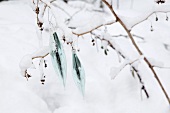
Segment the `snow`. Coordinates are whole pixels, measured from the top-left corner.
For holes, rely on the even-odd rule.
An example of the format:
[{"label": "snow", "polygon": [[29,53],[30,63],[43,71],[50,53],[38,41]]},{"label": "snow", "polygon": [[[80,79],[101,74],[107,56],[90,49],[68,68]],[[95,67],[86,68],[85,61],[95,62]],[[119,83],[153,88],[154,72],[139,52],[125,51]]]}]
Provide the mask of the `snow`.
[{"label": "snow", "polygon": [[160,67],[164,67],[164,64],[158,60],[156,60],[152,58],[147,58],[152,65],[153,66],[158,67],[156,66]]},{"label": "snow", "polygon": [[47,105],[43,102],[41,98],[36,95],[25,86],[27,85],[24,85],[24,82],[19,83],[6,81],[4,82],[2,82],[4,80],[3,78],[1,82],[3,85],[0,85],[0,89],[3,89],[3,92],[1,92],[0,97],[1,102],[0,100],[1,107],[0,112],[5,113],[14,113],[12,112],[19,113],[32,113],[30,112],[39,113],[50,113],[50,111],[48,109]]},{"label": "snow", "polygon": [[32,58],[37,57],[45,56],[45,55],[49,54],[50,49],[49,46],[46,46],[42,47],[36,51],[32,54],[31,55]]},{"label": "snow", "polygon": [[103,38],[107,40],[111,40],[112,38],[110,34],[106,31],[106,32],[103,33]]},{"label": "snow", "polygon": [[25,71],[29,68],[34,68],[34,65],[32,60],[38,57],[39,58],[43,58],[41,57],[45,56],[49,54],[49,46],[44,46],[46,47],[43,47],[38,50],[32,54],[25,55],[21,60],[19,64],[21,71],[21,73],[24,77],[25,75]]},{"label": "snow", "polygon": [[155,6],[150,10],[145,11],[145,12],[140,15],[136,16],[138,17],[129,18],[131,17],[126,17],[119,15],[118,16],[125,24],[127,26],[128,30],[130,30],[136,25],[139,23],[145,21],[143,20],[147,20],[147,18],[156,12],[161,12],[166,13],[170,12],[170,5],[163,5],[159,6]]},{"label": "snow", "polygon": [[[130,66],[128,65],[122,70],[114,80],[111,80],[109,75],[111,67],[118,67],[125,62],[123,58],[120,65],[119,58],[117,57],[117,53],[108,46],[109,51],[107,56],[104,54],[102,49],[96,52],[96,47],[92,46],[91,42],[91,35],[88,34],[83,36],[84,38],[79,37],[78,43],[81,52],[77,52],[86,73],[86,81],[85,98],[82,97],[74,83],[72,76],[72,66],[71,47],[61,41],[64,47],[67,59],[68,69],[67,76],[67,83],[65,89],[63,87],[53,69],[50,57],[48,56],[44,58],[47,62],[47,68],[43,68],[44,73],[46,76],[46,81],[43,86],[40,81],[41,75],[39,68],[40,59],[35,59],[32,61],[32,56],[45,55],[48,51],[48,45],[50,34],[47,30],[42,33],[43,47],[45,48],[39,49],[39,41],[37,37],[37,33],[36,16],[31,7],[24,1],[10,1],[6,2],[0,2],[0,49],[1,53],[0,58],[0,113],[114,113],[164,113],[170,113],[169,105],[157,82],[145,63],[141,60],[137,62],[139,71],[142,76],[142,79],[151,98],[147,99],[141,91],[141,85],[136,77],[132,77],[130,70]],[[135,37],[135,40],[146,58],[150,58],[155,59],[154,63],[158,61],[163,62],[165,67],[170,67],[170,51],[165,48],[163,44],[165,43],[170,45],[169,33],[170,25],[169,21],[165,21],[165,15],[158,14],[159,18],[159,22],[153,22],[154,31],[150,33],[150,23],[146,21],[133,28],[132,31],[134,34],[138,34],[144,38],[145,42],[143,43],[137,43],[141,40]],[[82,11],[75,16],[68,26],[76,26],[78,30],[81,27],[85,27],[86,24],[91,21],[96,22],[93,27],[106,22],[115,18],[110,15],[109,11],[105,9],[108,13],[103,17],[96,16],[96,13],[88,11]],[[128,57],[128,60],[133,61],[133,59],[140,58],[129,39],[122,37],[117,38],[112,38],[111,43],[120,51]],[[119,12],[124,16],[128,15],[134,17],[139,15],[145,13],[144,9],[136,10],[137,7],[142,7],[142,4],[147,5],[148,0],[139,0],[134,2],[134,9],[128,10],[122,8],[124,7],[128,8],[126,3],[130,2],[121,0]],[[156,71],[168,94],[170,95],[169,69],[155,68]],[[123,34],[125,33],[119,24],[117,23],[107,27],[107,32],[111,35]],[[55,10],[54,12],[57,18],[63,23],[68,16],[60,10]],[[56,3],[62,3],[61,7],[67,10],[71,15],[78,10],[73,7],[68,6],[60,1]],[[28,81],[23,77],[21,75],[20,65],[23,70],[29,68],[27,72],[33,76]],[[101,41],[97,39],[98,46],[101,47]],[[31,69],[28,67],[32,67],[32,62],[36,69]],[[102,28],[95,31],[99,32],[103,30]],[[48,22],[45,17],[43,22]],[[96,20],[92,20],[94,15]],[[151,22],[156,20],[151,18]],[[98,13],[97,14],[102,15],[104,14]],[[104,21],[101,23],[100,19]]]},{"label": "snow", "polygon": [[77,34],[81,34],[84,33],[89,32],[93,29],[95,29],[101,26],[104,26],[110,23],[114,23],[116,21],[106,21],[104,17],[103,18],[101,14],[99,15],[94,15],[89,19],[91,20],[86,22],[87,24],[77,28],[77,29],[73,31],[73,32]]},{"label": "snow", "polygon": [[140,60],[143,60],[144,56],[140,56],[139,58],[133,60],[125,59],[123,63],[118,67],[112,67],[110,71],[110,73],[111,79],[115,79],[116,77],[120,72],[121,71],[128,65],[134,66],[136,70],[138,70],[138,66],[140,62]]},{"label": "snow", "polygon": [[25,55],[21,60],[20,64],[19,65],[21,69],[21,72],[22,76],[25,76],[25,71],[32,66],[32,56],[30,55]]},{"label": "snow", "polygon": [[[54,6],[51,6],[50,8],[52,16],[54,17],[56,25],[56,28],[54,29],[58,29],[57,28],[61,30],[63,32],[63,36],[65,36],[67,42],[73,41],[72,40],[72,35],[73,37],[72,30],[67,27],[63,22],[63,20],[60,20],[63,18],[57,18],[57,16],[55,14],[57,13]],[[59,16],[62,14],[57,15]],[[53,32],[52,30],[51,32]]]},{"label": "snow", "polygon": [[119,74],[122,69],[122,66],[125,66],[123,65],[119,67],[112,67],[110,71],[110,73],[111,79],[115,79],[118,74]]},{"label": "snow", "polygon": [[[83,0],[81,1],[70,1],[72,2],[68,1],[69,6],[73,7],[74,8],[85,9],[83,10],[91,11],[96,10],[101,11],[101,10],[98,6],[97,8],[97,4],[93,3],[94,4],[90,4],[90,2],[89,3]],[[89,0],[90,1],[92,2],[93,1]]]},{"label": "snow", "polygon": [[101,46],[104,47],[102,48],[106,50],[108,45],[108,41],[102,40],[101,42]]}]

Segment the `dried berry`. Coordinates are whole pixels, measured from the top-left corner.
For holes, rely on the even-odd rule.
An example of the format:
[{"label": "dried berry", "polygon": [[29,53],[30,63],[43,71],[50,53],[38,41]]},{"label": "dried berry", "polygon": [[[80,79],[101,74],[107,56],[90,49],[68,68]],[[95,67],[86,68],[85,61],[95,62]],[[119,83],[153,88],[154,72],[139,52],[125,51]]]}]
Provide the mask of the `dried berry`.
[{"label": "dried berry", "polygon": [[161,4],[165,3],[165,0],[157,0],[156,2],[157,4]]},{"label": "dried berry", "polygon": [[107,55],[107,50],[104,51],[105,55]]},{"label": "dried berry", "polygon": [[47,65],[46,62],[44,66],[46,69]]},{"label": "dried berry", "polygon": [[169,16],[166,16],[166,20],[167,22],[169,18],[167,17]]},{"label": "dried berry", "polygon": [[158,21],[158,17],[156,17],[156,21]]},{"label": "dried berry", "polygon": [[94,42],[94,39],[92,39],[92,42]]},{"label": "dried berry", "polygon": [[45,81],[45,79],[41,79],[41,82],[44,83]]},{"label": "dried berry", "polygon": [[36,7],[36,11],[35,9],[36,14],[39,14],[39,7]]},{"label": "dried berry", "polygon": [[153,31],[153,27],[151,25],[151,33]]}]

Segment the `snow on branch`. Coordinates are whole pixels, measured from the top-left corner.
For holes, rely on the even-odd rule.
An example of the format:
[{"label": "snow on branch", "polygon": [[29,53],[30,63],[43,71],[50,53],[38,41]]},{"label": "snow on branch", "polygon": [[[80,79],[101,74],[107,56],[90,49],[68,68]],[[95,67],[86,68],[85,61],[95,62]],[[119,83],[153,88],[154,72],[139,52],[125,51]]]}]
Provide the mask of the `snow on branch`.
[{"label": "snow on branch", "polygon": [[[128,35],[120,34],[118,35],[112,35],[112,37],[121,37],[128,38]],[[144,37],[134,34],[132,34],[132,36],[142,40],[145,40]]]},{"label": "snow on branch", "polygon": [[152,58],[147,58],[150,63],[152,66],[152,67],[163,68],[170,69],[170,67],[165,67],[163,62],[162,62],[158,60],[156,60]]},{"label": "snow on branch", "polygon": [[31,55],[32,57],[32,59],[38,58],[42,58],[46,57],[49,53],[50,49],[49,50],[49,46],[45,46],[41,48],[35,52]]},{"label": "snow on branch", "polygon": [[[128,64],[127,60],[128,61],[129,61],[129,63],[132,67],[137,74],[139,79],[140,82],[141,80],[141,76],[138,72],[138,70],[137,72],[138,68],[135,64],[134,66],[134,62],[131,62],[131,64],[130,61],[132,61],[128,56],[121,48],[122,47],[118,47],[120,46],[115,42],[110,34],[106,32],[105,32],[101,35],[103,36],[97,35],[93,32],[91,32],[92,36],[93,34],[95,38],[101,40],[101,43],[102,47],[105,51],[107,50],[107,46],[109,46],[114,50],[115,50],[118,55],[119,60],[120,59],[120,55],[123,59],[125,59],[127,66]],[[123,63],[122,66],[119,67],[119,70],[122,70],[126,65],[123,66]],[[139,58],[137,59],[141,59],[139,60],[143,59],[143,55]],[[117,67],[117,69],[117,75],[119,72]],[[134,61],[137,61],[135,60]],[[143,82],[142,83],[143,85]]]},{"label": "snow on branch", "polygon": [[101,35],[97,35],[93,32],[91,32],[92,36],[93,34],[95,38],[101,40],[101,41],[103,48],[103,49],[107,49],[107,46],[109,46],[117,52],[119,56],[120,55],[122,58],[126,59],[130,59],[128,57],[121,48],[117,45],[115,41],[110,38],[112,38],[110,34],[106,32],[105,34],[105,31],[102,35],[101,37]]},{"label": "snow on branch", "polygon": [[[115,17],[117,22],[122,26],[128,35],[132,43],[139,54],[139,55],[143,55],[143,53],[138,46],[133,37],[130,31],[133,26],[136,25],[141,22],[148,18],[148,16],[150,16],[152,13],[157,12],[167,12],[169,11],[169,7],[162,8],[162,6],[160,9],[160,7],[153,10],[151,10],[153,11],[149,13],[151,14],[147,14],[147,16],[143,16],[146,18],[142,18],[142,17],[136,20],[139,20],[134,22],[130,21],[132,22],[132,24],[126,23],[128,21],[125,21],[125,19],[118,16],[115,12],[112,6],[113,5],[110,5],[108,1],[104,0],[102,0],[105,4],[110,10]],[[150,63],[146,57],[144,59],[145,62],[148,66],[152,72],[154,74],[155,78],[156,79],[164,94],[169,104],[170,104],[170,99],[167,93],[160,80],[157,74],[153,68],[151,63]],[[146,95],[148,94],[145,91]],[[146,89],[141,88],[144,90]],[[130,25],[127,25],[128,24]]]},{"label": "snow on branch", "polygon": [[134,74],[136,73],[137,76],[141,85],[141,92],[143,90],[147,98],[149,98],[149,95],[146,89],[143,81],[142,80],[140,72],[139,74],[138,66],[140,62],[140,60],[144,59],[144,56],[143,55],[138,58],[134,60],[129,60],[125,59],[125,61],[118,67],[112,67],[110,71],[110,72],[111,79],[115,79],[115,77],[126,67],[124,66],[130,65],[131,67],[131,71],[133,76],[136,76]]},{"label": "snow on branch", "polygon": [[147,58],[150,63],[151,63],[153,67],[158,67],[156,66],[163,67],[164,66],[163,62],[161,62],[152,58]]},{"label": "snow on branch", "polygon": [[[64,9],[63,9],[57,5],[55,4],[51,5],[52,3],[56,1],[57,0],[49,0],[51,1],[43,0],[39,0],[38,4],[34,4],[36,3],[32,4],[35,5],[36,9],[35,7],[35,12],[37,15],[37,23],[40,28],[41,32],[42,32],[44,28],[43,27],[43,23],[44,25],[43,21],[40,20],[43,20],[44,16],[44,14],[46,10],[47,6],[49,8],[53,18],[55,19],[55,28],[59,28],[63,31],[65,39],[66,39],[66,41],[70,42],[72,39],[72,33],[71,29],[70,29],[63,23],[61,19],[56,17],[57,12],[56,11],[55,9],[54,11],[54,6],[58,7],[59,8],[64,11]],[[49,19],[49,23],[52,24],[52,23]],[[40,5],[43,4],[43,5],[41,8]],[[69,15],[66,11],[65,13],[67,13]]]},{"label": "snow on branch", "polygon": [[110,73],[111,79],[115,79],[115,78],[121,71],[122,70],[128,65],[131,65],[136,62],[143,59],[144,57],[145,56],[140,56],[140,57],[134,60],[126,60],[128,59],[124,60],[124,62],[118,67],[112,67]]},{"label": "snow on branch", "polygon": [[148,19],[148,16],[149,18],[152,14],[160,12],[162,13],[166,13],[170,12],[170,5],[163,5],[157,6],[158,5],[154,6],[151,10],[145,12],[139,16],[132,18],[127,17],[119,15],[118,16],[123,22],[127,28],[129,30],[130,30],[135,26],[144,21]]},{"label": "snow on branch", "polygon": [[117,21],[111,21],[105,22],[104,18],[98,17],[97,15],[96,19],[92,19],[86,26],[80,27],[73,31],[73,35],[74,34],[78,36],[84,35],[93,31],[103,26],[110,25],[116,22]]},{"label": "snow on branch", "polygon": [[131,66],[133,73],[135,72],[138,78],[141,85],[141,90],[143,90],[146,95],[147,98],[149,98],[149,95],[146,89],[143,81],[142,80],[141,73],[139,73],[138,68],[139,62],[136,62],[141,60],[144,59],[144,56],[142,55],[138,58],[134,60],[130,60],[128,56],[122,51],[124,50],[120,50],[122,49],[117,45],[113,39],[112,40],[110,34],[106,32],[105,34],[104,32],[102,36],[101,36],[94,34],[96,33],[91,32],[91,34],[95,36],[95,38],[100,39],[103,47],[103,50],[104,48],[106,53],[107,47],[108,46],[109,46],[116,51],[117,54],[118,52],[118,57],[120,56],[124,59],[125,59],[123,64],[119,67],[113,67],[111,70],[110,74],[112,79],[114,79],[119,73],[126,65],[131,65]]},{"label": "snow on branch", "polygon": [[21,60],[19,65],[21,70],[21,74],[25,77],[28,78],[27,68],[28,69],[29,68],[33,68],[34,66],[32,60],[36,58],[42,58],[46,57],[49,53],[49,46],[44,46],[46,47],[43,47],[38,50],[32,54],[28,54],[24,56]]}]

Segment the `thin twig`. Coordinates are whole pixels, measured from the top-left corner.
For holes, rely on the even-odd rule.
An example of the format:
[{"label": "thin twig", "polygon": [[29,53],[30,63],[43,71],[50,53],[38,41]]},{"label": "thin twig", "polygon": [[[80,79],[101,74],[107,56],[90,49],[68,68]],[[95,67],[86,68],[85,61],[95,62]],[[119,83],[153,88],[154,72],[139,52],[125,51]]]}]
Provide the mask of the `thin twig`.
[{"label": "thin twig", "polygon": [[170,11],[164,12],[166,11],[155,11],[150,14],[145,18],[132,26],[131,29],[137,25],[143,22],[148,19],[151,15],[158,13],[166,13],[170,12]]},{"label": "thin twig", "polygon": [[43,56],[38,56],[31,58],[33,59],[40,58],[44,58],[50,53],[48,53]]},{"label": "thin twig", "polygon": [[168,67],[156,66],[153,65],[153,67],[159,68],[170,69],[170,67]]},{"label": "thin twig", "polygon": [[[44,8],[42,15],[46,14],[45,13],[46,8],[49,7],[45,2],[44,5],[45,3]],[[50,3],[52,3],[57,0],[51,0]]]},{"label": "thin twig", "polygon": [[72,32],[73,34],[79,36],[87,34],[101,27],[106,25],[110,25],[116,22],[114,21],[110,21],[112,22],[109,22],[105,24],[101,24],[97,26],[96,27],[89,30],[85,32],[81,33]]},{"label": "thin twig", "polygon": [[145,87],[144,82],[143,82],[141,77],[137,69],[133,66],[132,67],[132,68],[136,73],[140,83],[142,85],[141,90],[143,90],[146,95],[147,98],[149,98],[149,95]]},{"label": "thin twig", "polygon": [[[123,37],[128,38],[128,35],[118,34],[120,35],[112,35],[112,37]],[[133,36],[140,39],[144,40],[144,37],[139,36],[134,34],[131,35]]]}]

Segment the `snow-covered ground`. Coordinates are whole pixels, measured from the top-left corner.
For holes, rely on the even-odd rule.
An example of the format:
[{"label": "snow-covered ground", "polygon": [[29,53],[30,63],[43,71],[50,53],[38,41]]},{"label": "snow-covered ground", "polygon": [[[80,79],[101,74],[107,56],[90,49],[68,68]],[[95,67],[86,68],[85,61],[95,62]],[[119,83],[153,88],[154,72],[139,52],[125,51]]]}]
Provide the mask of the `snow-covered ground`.
[{"label": "snow-covered ground", "polygon": [[[86,76],[86,86],[85,97],[83,98],[74,83],[72,75],[72,55],[70,46],[63,44],[66,52],[68,67],[66,88],[63,87],[58,77],[55,73],[52,66],[50,56],[46,57],[48,67],[44,69],[46,77],[46,81],[44,85],[41,84],[39,70],[38,71],[39,58],[33,61],[36,69],[29,69],[28,71],[32,76],[28,81],[21,76],[19,65],[20,61],[24,55],[34,53],[38,48],[38,40],[36,32],[36,17],[29,4],[25,1],[16,1],[0,2],[0,79],[0,113],[152,113],[170,113],[170,108],[164,95],[157,82],[145,63],[141,62],[139,68],[147,90],[150,96],[148,100],[143,92],[141,95],[140,84],[137,78],[133,78],[130,71],[130,67],[126,66],[113,81],[109,75],[111,67],[117,67],[121,64],[118,61],[117,53],[110,48],[107,57],[100,47],[100,41],[98,41],[99,52],[96,48],[96,46],[92,46],[90,34],[86,35],[82,38],[78,39],[78,46],[81,50],[78,53],[84,67]],[[170,45],[170,21],[166,21],[166,14],[157,13],[159,20],[155,22],[155,15],[152,16],[146,21],[133,28],[132,32],[144,38],[144,40],[134,38],[146,57],[152,58],[157,61],[163,62],[165,67],[170,67],[170,50],[166,50],[163,44],[167,44]],[[120,0],[120,9],[116,12],[122,15],[127,16],[130,18],[141,14],[149,9],[153,4],[153,0],[140,0],[134,1],[134,5],[133,9],[130,9],[130,3]],[[84,26],[96,16],[96,13],[91,13],[93,12],[84,10],[75,15],[69,26]],[[121,49],[131,57],[137,57],[137,53],[128,38],[119,37],[114,39]],[[155,68],[163,85],[170,96],[170,69]],[[113,35],[125,34],[120,25],[115,24],[108,27],[108,31]],[[45,32],[43,35],[44,45],[47,45],[50,37],[49,33]],[[77,9],[68,6],[67,12],[71,14]],[[66,15],[60,10],[56,11],[63,19]],[[154,31],[150,32],[150,21],[152,21]],[[107,15],[105,20],[111,20],[112,16]],[[101,13],[97,13],[99,17],[104,15]],[[76,3],[69,3],[76,6]],[[67,6],[61,5],[62,8]]]}]

